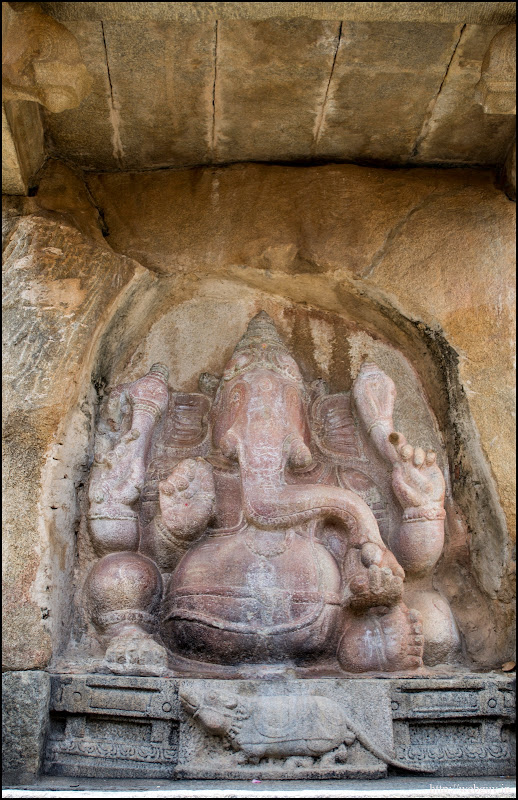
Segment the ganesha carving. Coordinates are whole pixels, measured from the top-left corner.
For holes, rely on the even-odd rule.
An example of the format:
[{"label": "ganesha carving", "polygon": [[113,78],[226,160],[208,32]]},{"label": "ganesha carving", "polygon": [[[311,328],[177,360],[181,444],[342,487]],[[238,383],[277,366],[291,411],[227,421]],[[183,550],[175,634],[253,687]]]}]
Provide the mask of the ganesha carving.
[{"label": "ganesha carving", "polygon": [[[327,390],[318,381],[309,388],[270,318],[262,311],[251,321],[219,380],[203,374],[200,394],[180,395],[167,388],[167,369],[155,364],[144,378],[113,390],[101,415],[90,487],[90,534],[98,559],[85,580],[90,617],[106,647],[105,666],[117,673],[158,675],[178,669],[196,674],[203,666],[222,674],[241,665],[252,670],[283,664],[301,670],[324,662],[341,673],[412,671],[421,669],[424,644],[420,611],[406,600],[405,572],[431,571],[442,549],[444,483],[433,454],[416,451],[393,429],[390,402],[383,407],[383,391],[393,392],[377,375],[379,392],[362,368],[354,389],[355,421],[349,395],[324,396]],[[372,437],[381,455],[393,465],[393,491],[404,507],[399,536],[389,543],[383,539],[378,525],[387,504],[368,476],[368,459],[363,472],[351,469],[361,456],[353,437]],[[326,428],[338,418],[338,431],[333,437]]]}]

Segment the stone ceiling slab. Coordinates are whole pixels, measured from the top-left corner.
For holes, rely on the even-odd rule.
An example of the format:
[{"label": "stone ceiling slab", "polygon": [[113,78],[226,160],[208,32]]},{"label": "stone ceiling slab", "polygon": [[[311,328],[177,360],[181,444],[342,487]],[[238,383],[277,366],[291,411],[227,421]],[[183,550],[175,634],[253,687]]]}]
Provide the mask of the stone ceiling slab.
[{"label": "stone ceiling slab", "polygon": [[339,23],[299,19],[295,20],[271,20],[258,22],[226,21],[218,23],[218,46],[215,103],[215,126],[214,157],[218,162],[259,160],[264,161],[308,159],[312,153],[312,147],[339,39]]},{"label": "stone ceiling slab", "polygon": [[426,29],[419,23],[369,23],[343,22],[340,43],[329,86],[327,100],[315,154],[320,158],[343,159],[376,159],[394,162],[407,162],[426,116],[428,107],[438,92],[459,37],[461,25],[427,25]]},{"label": "stone ceiling slab", "polygon": [[[59,113],[43,112],[47,154],[89,171],[141,170],[254,161],[314,163],[329,160],[394,165],[410,164],[502,166],[514,135],[512,114],[484,114],[476,88],[488,45],[503,26],[460,22],[393,21],[394,6],[418,6],[424,20],[429,5],[443,21],[448,5],[476,8],[507,4],[389,4],[384,21],[348,20],[356,14],[349,6],[362,6],[364,16],[378,4],[321,4],[345,14],[344,20],[289,18],[285,5],[307,10],[315,4],[258,4],[279,9],[282,16],[260,20],[256,4],[144,4],[76,3],[39,4],[60,18],[68,17],[63,24],[75,37],[94,87],[79,107]],[[174,5],[184,6],[207,21],[174,22]],[[115,6],[121,7],[118,21],[115,16]],[[249,19],[241,7],[248,7]]]},{"label": "stone ceiling slab", "polygon": [[121,153],[119,159],[121,168],[128,169],[159,166],[204,164],[209,162],[213,112],[215,23],[193,25],[152,23],[142,26],[107,22],[103,23],[114,105],[117,111]]},{"label": "stone ceiling slab", "polygon": [[459,42],[441,88],[423,128],[422,137],[416,148],[415,160],[428,163],[439,162],[483,164],[504,162],[515,127],[515,117],[511,115],[486,114],[476,98],[476,85],[480,78],[482,62],[490,42],[500,28],[493,26],[465,25],[463,29]]},{"label": "stone ceiling slab", "polygon": [[112,121],[113,111],[102,25],[102,22],[67,22],[67,26],[77,39],[85,65],[93,80],[92,90],[77,109],[54,114],[44,111],[45,127],[47,138],[47,146],[51,153],[57,152],[66,160],[71,161],[86,169],[115,169],[119,166],[115,156],[116,146]]},{"label": "stone ceiling slab", "polygon": [[88,69],[94,77],[95,90],[72,118],[68,114],[48,115],[46,121],[52,153],[76,162],[85,169],[131,169],[208,163],[210,155],[215,34],[213,25],[175,25],[156,23],[140,26],[124,23],[89,23],[66,23],[77,37]]},{"label": "stone ceiling slab", "polygon": [[468,22],[486,24],[508,24],[516,19],[516,3],[506,2],[367,2],[330,3],[322,2],[222,2],[218,3],[198,2],[41,2],[45,11],[60,20],[91,20],[134,21],[143,20],[196,22],[229,19],[267,19],[275,17],[291,18],[302,17],[324,20],[388,21],[405,22],[409,21],[432,22]]}]

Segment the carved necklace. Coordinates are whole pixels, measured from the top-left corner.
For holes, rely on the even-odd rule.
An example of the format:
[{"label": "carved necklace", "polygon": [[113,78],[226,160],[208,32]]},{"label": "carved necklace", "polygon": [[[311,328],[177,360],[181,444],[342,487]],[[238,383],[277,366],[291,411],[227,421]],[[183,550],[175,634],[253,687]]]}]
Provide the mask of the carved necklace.
[{"label": "carved necklace", "polygon": [[283,532],[283,536],[277,541],[272,541],[267,538],[273,534],[267,531],[262,531],[252,527],[248,527],[245,534],[245,543],[249,550],[255,554],[262,557],[269,558],[277,556],[285,552],[291,545],[294,537],[294,533],[293,529]]}]

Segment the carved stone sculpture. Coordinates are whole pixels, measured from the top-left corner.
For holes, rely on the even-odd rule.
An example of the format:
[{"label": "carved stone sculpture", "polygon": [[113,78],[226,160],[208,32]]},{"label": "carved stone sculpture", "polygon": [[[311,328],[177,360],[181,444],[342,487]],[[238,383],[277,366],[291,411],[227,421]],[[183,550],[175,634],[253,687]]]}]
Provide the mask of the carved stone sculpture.
[{"label": "carved stone sculpture", "polygon": [[[310,433],[305,406],[305,388],[298,368],[267,315],[261,313],[253,320],[226,367],[212,409],[212,437],[214,447],[227,462],[227,469],[215,469],[216,505],[211,527],[183,558],[171,578],[165,600],[164,635],[171,649],[189,658],[223,664],[313,660],[336,653],[337,635],[344,625],[354,623],[347,641],[341,640],[338,657],[348,671],[407,669],[419,667],[422,646],[416,619],[401,602],[404,572],[382,541],[374,515],[364,501],[354,493],[335,486],[288,482],[287,475],[311,467]],[[384,655],[378,652],[376,662],[353,640],[364,639],[372,625],[372,608],[384,607],[377,634],[384,641],[386,631],[397,640],[397,656],[388,646]],[[318,540],[319,528],[327,518],[337,521],[349,551],[345,563],[340,565]],[[234,473],[233,501],[229,508],[229,495],[219,491],[220,474]]]},{"label": "carved stone sculpture", "polygon": [[2,65],[2,86],[3,100],[26,100],[38,102],[52,112],[59,112],[77,107],[91,90],[92,80],[82,60],[77,41],[67,28],[43,12],[38,3],[2,3],[6,21],[3,30]]},{"label": "carved stone sculpture", "polygon": [[386,763],[408,770],[408,766],[398,761],[375,744],[346,713],[340,705],[326,697],[317,695],[269,695],[250,698],[215,689],[200,692],[184,687],[180,693],[180,699],[185,710],[199,720],[210,733],[226,738],[234,750],[238,751],[244,762],[257,763],[263,758],[290,759],[296,763],[287,766],[311,766],[317,758],[321,764],[344,763],[348,757],[348,747],[357,740],[369,751]]},{"label": "carved stone sculpture", "polygon": [[[283,664],[302,669],[326,662],[331,669],[353,673],[414,671],[422,668],[423,641],[421,615],[425,618],[425,636],[432,664],[452,659],[460,641],[446,601],[431,587],[431,573],[442,551],[444,536],[444,481],[433,452],[413,448],[392,426],[395,385],[374,365],[363,365],[353,390],[355,409],[366,431],[359,429],[349,394],[330,395],[322,380],[307,387],[296,364],[268,316],[263,311],[253,319],[218,381],[212,376],[201,376],[202,395],[169,391],[166,368],[155,364],[145,378],[115,388],[102,408],[89,493],[89,523],[92,545],[100,558],[85,581],[90,617],[106,649],[105,664],[114,673],[164,675],[168,667],[195,675],[203,666],[222,675],[239,664],[257,670]],[[379,453],[392,467],[392,489],[403,509],[397,534],[390,530],[397,506],[373,477],[365,451],[369,438]]]},{"label": "carved stone sculpture", "polygon": [[138,674],[162,674],[167,666],[166,650],[151,637],[157,626],[157,615],[162,593],[161,574],[153,561],[136,552],[139,544],[138,514],[134,508],[144,484],[146,465],[153,429],[168,405],[167,369],[155,363],[147,375],[133,383],[116,387],[111,393],[96,441],[97,448],[89,488],[90,509],[89,518],[90,537],[95,551],[104,557],[94,565],[87,579],[87,588],[92,620],[102,637],[109,642],[105,662],[113,672],[130,674],[136,670]]},{"label": "carved stone sculpture", "polygon": [[482,64],[480,79],[475,88],[475,99],[480,103],[487,114],[516,114],[516,24],[511,24],[502,29],[495,35],[490,44]]},{"label": "carved stone sculpture", "polygon": [[400,527],[390,540],[390,548],[406,571],[405,600],[421,613],[425,643],[426,664],[434,664],[455,659],[460,647],[459,633],[447,602],[431,585],[432,572],[441,555],[444,544],[444,522],[446,514],[444,509],[445,481],[436,461],[436,452],[409,445],[403,434],[395,431],[392,418],[396,391],[393,381],[374,364],[364,362],[352,389],[358,413],[381,455],[392,465],[392,489],[404,511]]}]

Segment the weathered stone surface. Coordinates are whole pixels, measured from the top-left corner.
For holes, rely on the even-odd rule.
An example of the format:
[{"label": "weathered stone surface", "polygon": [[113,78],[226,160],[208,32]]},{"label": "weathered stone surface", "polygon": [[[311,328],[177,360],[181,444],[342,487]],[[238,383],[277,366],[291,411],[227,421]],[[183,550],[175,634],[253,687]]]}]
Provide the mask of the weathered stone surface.
[{"label": "weathered stone surface", "polygon": [[102,164],[102,169],[116,169],[118,164],[115,154],[120,149],[117,137],[117,107],[112,99],[102,24],[98,22],[87,22],[79,24],[67,22],[67,26],[77,41],[85,64],[92,79],[92,88],[78,110],[66,110],[57,115],[42,110],[48,139],[47,146],[50,153],[54,152],[58,141],[61,150],[67,153],[68,160],[86,169],[91,169],[97,163]]},{"label": "weathered stone surface", "polygon": [[131,777],[268,779],[377,778],[386,776],[387,766],[397,764],[407,777],[412,772],[451,776],[511,774],[514,768],[514,683],[508,676],[495,674],[419,679],[365,680],[299,680],[281,674],[267,681],[241,680],[211,681],[162,678],[119,677],[104,675],[52,675],[51,719],[45,757],[46,774],[117,778]]},{"label": "weathered stone surface", "polygon": [[2,677],[2,767],[3,779],[8,782],[21,783],[37,776],[42,764],[43,752],[49,721],[49,707],[51,687],[50,675],[44,671],[32,670],[17,672],[3,672]]},{"label": "weathered stone surface", "polygon": [[44,13],[38,3],[3,3],[2,44],[2,94],[4,100],[27,100],[41,103],[53,113],[76,107],[91,89],[91,79],[81,59],[76,40],[66,27]]},{"label": "weathered stone surface", "polygon": [[93,91],[77,110],[44,115],[50,152],[89,170],[143,169],[247,161],[357,160],[387,163],[448,163],[501,164],[513,135],[511,119],[500,116],[488,119],[474,97],[488,43],[499,30],[498,24],[479,25],[453,20],[439,24],[422,21],[366,20],[350,18],[245,18],[229,15],[195,23],[158,19],[154,21],[118,21],[109,15],[98,20],[70,17],[66,24],[77,41],[93,81]]},{"label": "weathered stone surface", "polygon": [[118,115],[118,133],[120,140],[119,166],[127,170],[145,165],[152,167],[180,164],[192,165],[208,163],[210,159],[213,122],[214,55],[216,46],[216,24],[181,25],[159,24],[148,26],[106,23],[103,28],[112,91],[114,127]]},{"label": "weathered stone surface", "polygon": [[340,43],[330,80],[319,133],[313,152],[318,158],[333,159],[363,159],[406,163],[412,155],[430,104],[440,89],[446,68],[456,47],[461,25],[426,25],[426,34],[421,24],[373,23],[343,22],[341,29]]},{"label": "weathered stone surface", "polygon": [[490,44],[482,65],[481,77],[476,89],[477,98],[487,114],[516,114],[516,25],[509,25],[498,32]]},{"label": "weathered stone surface", "polygon": [[211,162],[242,161],[297,160],[309,158],[315,151],[323,106],[339,40],[340,24],[296,19],[257,22],[231,21],[218,22],[214,103],[214,140]]},{"label": "weathered stone surface", "polygon": [[194,21],[198,22],[217,19],[263,19],[273,17],[306,17],[317,19],[373,21],[380,20],[446,22],[472,22],[488,24],[505,24],[514,20],[516,11],[514,4],[504,2],[462,3],[458,2],[438,3],[433,2],[419,3],[410,2],[346,3],[309,2],[233,3],[187,3],[183,2],[139,3],[114,3],[92,2],[87,6],[80,2],[57,3],[53,2],[43,2],[43,8],[60,20],[92,19],[145,20],[167,21],[171,20]]},{"label": "weathered stone surface", "polygon": [[457,47],[445,74],[441,90],[431,103],[429,111],[424,120],[420,136],[415,145],[414,160],[423,163],[453,163],[480,164],[489,163],[488,158],[495,163],[503,162],[514,133],[514,121],[512,115],[487,115],[476,98],[476,86],[479,80],[483,61],[487,48],[498,29],[492,26],[467,25],[463,26]]},{"label": "weathered stone surface", "polygon": [[6,194],[19,195],[26,195],[38,170],[44,162],[44,135],[39,105],[29,101],[19,100],[2,103],[2,192]]},{"label": "weathered stone surface", "polygon": [[46,115],[46,125],[51,137],[50,147],[57,152],[67,152],[70,158],[86,168],[94,168],[101,163],[106,169],[152,167],[174,164],[199,164],[208,162],[212,135],[215,29],[213,24],[198,25],[158,23],[144,26],[110,22],[102,23],[69,23],[80,45],[83,56],[94,78],[94,89],[77,114]]},{"label": "weathered stone surface", "polygon": [[[3,434],[4,438],[3,511],[4,669],[42,669],[48,663],[53,647],[58,649],[66,636],[71,612],[69,597],[74,564],[78,495],[88,457],[89,420],[95,395],[91,382],[92,368],[102,360],[99,351],[101,335],[122,296],[122,306],[138,285],[145,288],[145,270],[123,257],[114,255],[100,235],[101,243],[80,232],[74,223],[74,208],[81,226],[91,231],[97,215],[84,191],[81,198],[75,176],[70,176],[69,193],[59,191],[59,181],[66,178],[59,170],[48,181],[47,209],[33,198],[9,198],[4,206],[4,301]],[[53,190],[59,198],[58,211],[48,211]]]}]

